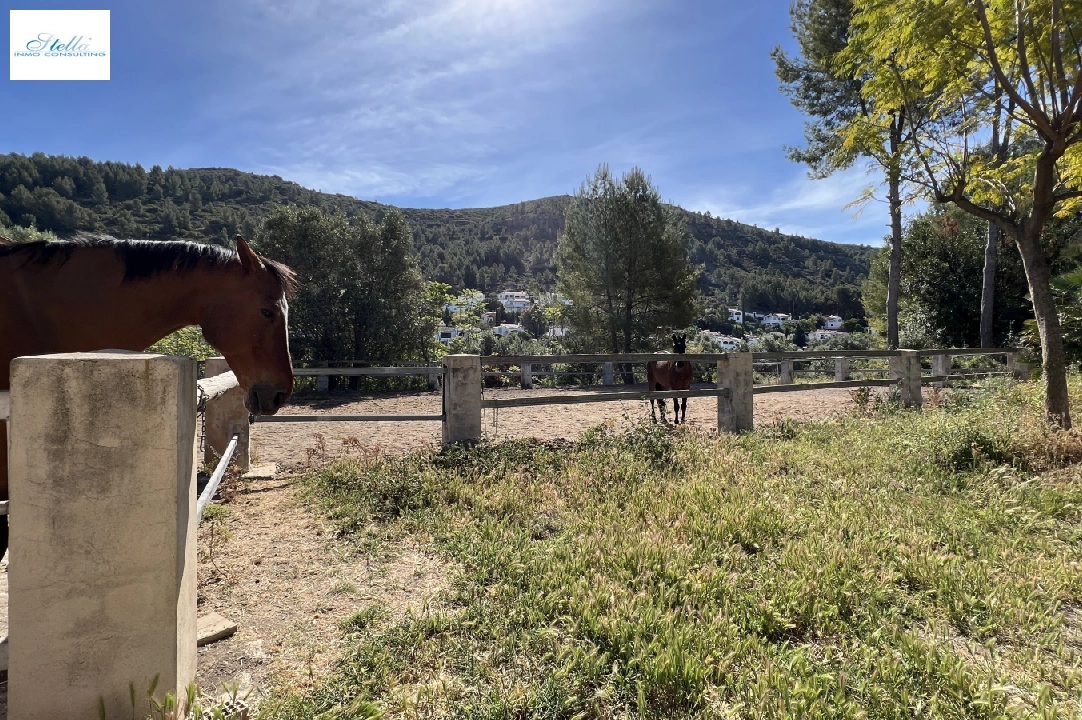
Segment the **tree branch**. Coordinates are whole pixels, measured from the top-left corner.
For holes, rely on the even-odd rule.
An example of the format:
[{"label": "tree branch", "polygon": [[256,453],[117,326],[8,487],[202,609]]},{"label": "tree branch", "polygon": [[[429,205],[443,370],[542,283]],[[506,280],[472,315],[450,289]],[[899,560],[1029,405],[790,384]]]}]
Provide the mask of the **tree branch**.
[{"label": "tree branch", "polygon": [[1051,54],[1060,86],[1061,108],[1067,110],[1068,118],[1071,112],[1067,109],[1069,103],[1067,86],[1068,84],[1063,62],[1059,25],[1062,21],[1062,0],[1052,0]]},{"label": "tree branch", "polygon": [[953,203],[966,212],[984,220],[995,223],[1005,234],[1009,235],[1012,239],[1016,239],[1020,233],[1019,225],[1000,213],[978,205],[964,195],[964,183],[959,183],[945,200]]},{"label": "tree branch", "polygon": [[[996,77],[1009,95],[1014,101],[1034,122],[1039,130],[1045,133],[1047,137],[1052,137],[1054,133],[1048,120],[1044,113],[1025,100],[1006,76],[1000,64],[983,0],[975,0],[976,12],[984,33],[986,47],[988,52],[988,60]],[[1033,98],[1038,96],[1028,69],[1028,63],[1025,56],[1024,34],[1019,13],[1018,18],[1018,38],[1021,73],[1026,82],[1028,90]]]}]

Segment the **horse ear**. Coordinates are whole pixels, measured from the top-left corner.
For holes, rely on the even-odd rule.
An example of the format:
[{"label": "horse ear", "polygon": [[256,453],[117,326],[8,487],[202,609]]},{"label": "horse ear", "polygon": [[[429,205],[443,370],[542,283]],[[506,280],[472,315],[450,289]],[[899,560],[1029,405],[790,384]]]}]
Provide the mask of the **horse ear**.
[{"label": "horse ear", "polygon": [[678,337],[675,333],[674,335],[673,333],[672,338],[673,343],[676,343],[677,341],[677,337]]},{"label": "horse ear", "polygon": [[242,236],[238,235],[236,237],[237,252],[242,266],[245,272],[249,272],[262,267],[262,263],[257,255],[246,242]]}]

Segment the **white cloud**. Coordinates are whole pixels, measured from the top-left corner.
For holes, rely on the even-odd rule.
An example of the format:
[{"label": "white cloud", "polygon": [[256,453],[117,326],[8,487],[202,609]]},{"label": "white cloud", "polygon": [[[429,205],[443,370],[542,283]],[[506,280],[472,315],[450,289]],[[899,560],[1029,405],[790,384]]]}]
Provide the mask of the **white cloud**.
[{"label": "white cloud", "polygon": [[[338,0],[254,3],[240,16],[230,16],[264,41],[248,52],[266,53],[268,46],[277,49],[259,60],[262,77],[252,79],[241,98],[232,87],[228,105],[235,120],[268,137],[252,169],[279,173],[299,181],[352,194],[380,197],[404,194],[428,196],[445,191],[458,182],[485,176],[491,169],[494,155],[505,148],[523,112],[528,115],[544,94],[562,83],[573,82],[576,70],[543,73],[538,66],[562,61],[560,48],[582,40],[587,24],[605,10],[605,3],[553,3],[542,0],[470,0],[401,2],[393,0],[363,6]],[[277,118],[270,130],[267,117]]]},{"label": "white cloud", "polygon": [[795,170],[790,180],[770,189],[763,189],[760,182],[736,186],[729,184],[687,194],[683,204],[689,209],[708,211],[715,215],[769,228],[777,227],[788,233],[844,242],[877,243],[888,229],[887,205],[871,199],[863,208],[854,207],[846,208],[868,188],[879,189],[879,178],[875,172],[858,167],[818,180],[809,179],[803,171]]}]

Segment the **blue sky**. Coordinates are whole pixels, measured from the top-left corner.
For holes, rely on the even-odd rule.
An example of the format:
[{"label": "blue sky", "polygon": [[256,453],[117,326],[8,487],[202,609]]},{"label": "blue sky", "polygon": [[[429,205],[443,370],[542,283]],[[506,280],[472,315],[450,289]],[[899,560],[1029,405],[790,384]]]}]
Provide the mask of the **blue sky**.
[{"label": "blue sky", "polygon": [[366,1],[286,0],[63,2],[8,4],[13,9],[111,9],[112,80],[105,82],[14,82],[0,79],[0,152],[43,152],[178,167],[229,167],[281,176],[312,188],[410,207],[480,207],[573,192],[603,161],[618,173],[638,164],[651,176],[666,201],[765,227],[841,242],[879,244],[887,229],[886,205],[874,201],[858,216],[844,207],[878,177],[859,168],[818,182],[785,157],[783,146],[802,143],[803,117],[779,91],[769,52],[777,43],[790,48],[788,0],[374,0]]}]

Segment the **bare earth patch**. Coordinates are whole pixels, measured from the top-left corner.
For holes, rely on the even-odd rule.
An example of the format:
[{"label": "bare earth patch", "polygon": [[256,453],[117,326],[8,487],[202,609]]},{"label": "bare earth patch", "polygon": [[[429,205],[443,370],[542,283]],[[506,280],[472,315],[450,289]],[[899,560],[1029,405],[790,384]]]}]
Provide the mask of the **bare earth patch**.
[{"label": "bare earth patch", "polygon": [[409,543],[380,547],[389,556],[373,561],[355,547],[336,539],[332,528],[302,505],[290,480],[262,482],[234,495],[227,505],[232,511],[223,521],[231,537],[217,541],[210,556],[210,534],[205,522],[200,530],[199,605],[200,616],[215,610],[239,625],[234,636],[199,649],[197,684],[207,692],[220,691],[222,682],[237,682],[243,690],[252,689],[249,704],[257,705],[274,684],[302,688],[324,675],[340,659],[343,648],[342,622],[358,612],[375,605],[389,612],[391,618],[422,611],[426,604],[437,604],[437,596],[447,587],[447,564]]}]

